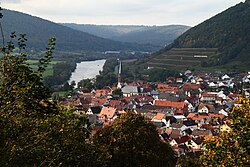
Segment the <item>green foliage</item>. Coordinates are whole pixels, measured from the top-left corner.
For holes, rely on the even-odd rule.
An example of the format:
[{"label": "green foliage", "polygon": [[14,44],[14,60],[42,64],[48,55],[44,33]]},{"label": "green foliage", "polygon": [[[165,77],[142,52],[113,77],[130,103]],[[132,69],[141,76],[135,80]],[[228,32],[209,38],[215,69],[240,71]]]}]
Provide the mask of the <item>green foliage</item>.
[{"label": "green foliage", "polygon": [[53,74],[52,76],[48,76],[44,78],[44,84],[49,87],[51,87],[57,85],[61,85],[66,84],[70,77],[72,73],[75,69],[76,67],[76,63],[74,62],[60,62],[58,63],[53,65]]},{"label": "green foliage", "polygon": [[94,80],[88,79],[85,79],[81,80],[79,83],[78,81],[77,87],[80,88],[88,88],[86,89],[90,90],[94,88],[93,81]]},{"label": "green foliage", "polygon": [[[13,41],[9,42],[7,46],[3,48],[1,53],[5,56],[1,59],[0,76],[1,77],[0,88],[0,166],[100,166],[104,161],[99,159],[98,149],[91,145],[86,143],[85,140],[88,136],[88,132],[86,128],[87,121],[86,117],[72,114],[74,110],[61,108],[55,103],[48,100],[50,93],[46,87],[42,84],[42,74],[46,68],[52,57],[55,41],[54,37],[50,39],[45,57],[40,61],[40,65],[35,72],[26,61],[25,47],[26,35],[21,35],[18,40],[19,53],[13,54],[14,45]],[[16,36],[13,32],[10,39],[14,40]]]},{"label": "green foliage", "polygon": [[194,157],[190,157],[186,156],[187,157],[179,157],[178,159],[177,166],[180,167],[197,167],[201,166],[199,159]]},{"label": "green foliage", "polygon": [[[179,37],[171,46],[173,47],[182,48],[218,48],[219,53],[214,60],[213,58],[208,62],[202,65],[211,66],[225,64],[235,59],[240,60],[244,57],[249,57],[247,52],[243,50],[249,50],[250,35],[249,31],[250,23],[250,7],[249,3],[245,2],[246,3],[240,3],[236,6],[232,7],[227,10],[192,28]],[[249,58],[245,61],[249,62]]]},{"label": "green foliage", "polygon": [[114,72],[115,66],[118,64],[117,60],[111,59],[109,60],[107,60],[104,65],[103,69],[104,70],[99,72],[100,74],[96,76],[95,83],[94,81],[94,86],[97,88],[103,88],[105,86],[113,86],[116,82],[117,84],[117,77]]},{"label": "green foliage", "polygon": [[153,70],[149,70],[148,75],[149,73],[149,81],[155,82],[158,81],[162,82],[166,81],[166,78],[171,76],[172,77],[179,77],[179,73],[176,71],[169,70],[165,69],[151,69]]},{"label": "green foliage", "polygon": [[231,111],[229,116],[230,118],[232,132],[226,132],[222,133],[220,137],[214,139],[206,143],[206,149],[203,156],[201,158],[201,162],[203,166],[217,166],[221,167],[230,166],[235,166],[242,167],[249,166],[250,162],[250,157],[249,159],[250,151],[250,127],[249,123],[250,117],[250,99],[240,99],[238,103],[242,105],[236,107]]},{"label": "green foliage", "polygon": [[123,95],[122,91],[120,90],[122,89],[117,89],[113,91],[112,94],[112,95],[116,95],[120,97],[124,96]]},{"label": "green foliage", "polygon": [[110,166],[121,166],[125,167],[138,166],[151,166],[149,167],[158,166],[156,167],[165,166],[169,166],[174,167],[176,163],[176,158],[175,154],[170,145],[161,141],[157,132],[155,126],[148,121],[142,116],[133,112],[129,112],[114,120],[112,124],[108,124],[106,125],[96,133],[93,139],[93,143],[98,147],[102,149],[104,155],[108,154],[109,156]]},{"label": "green foliage", "polygon": [[85,139],[87,138],[87,131],[85,127],[86,123],[86,118],[73,115],[70,111],[62,110],[57,113],[47,115],[43,119],[31,117],[18,116],[9,117],[6,119],[1,119],[1,127],[3,122],[5,128],[1,131],[1,141],[4,141],[1,144],[1,158],[0,166],[32,166],[35,164],[43,166],[90,166],[98,162],[91,162],[93,157],[97,157],[97,150],[90,145],[85,143]]},{"label": "green foliage", "polygon": [[[19,53],[13,55],[11,54],[14,48],[14,44],[12,40],[13,40],[16,36],[13,32],[11,36],[12,39],[8,44],[8,46],[2,49],[4,56],[0,61],[1,66],[0,73],[1,80],[0,87],[0,110],[7,110],[11,109],[16,110],[20,110],[24,112],[29,111],[34,109],[39,110],[43,110],[43,106],[39,103],[49,97],[50,97],[50,93],[46,87],[45,87],[41,81],[42,73],[46,66],[46,62],[42,63],[40,67],[37,71],[33,71],[26,62],[27,55],[22,51],[26,48],[24,43],[26,40],[25,35],[21,35],[18,39]],[[45,59],[50,59],[52,53],[54,40],[53,37],[50,42],[47,54]],[[42,94],[39,92],[43,92]]]}]

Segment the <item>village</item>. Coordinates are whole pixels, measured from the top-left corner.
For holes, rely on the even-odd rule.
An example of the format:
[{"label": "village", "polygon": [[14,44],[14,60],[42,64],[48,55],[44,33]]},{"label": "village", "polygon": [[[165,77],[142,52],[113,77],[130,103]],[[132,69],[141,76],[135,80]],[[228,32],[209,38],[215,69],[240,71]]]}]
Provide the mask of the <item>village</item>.
[{"label": "village", "polygon": [[237,105],[237,99],[241,97],[249,97],[250,93],[248,86],[250,82],[250,73],[238,73],[232,74],[195,72],[194,74],[191,70],[186,70],[181,78],[168,77],[164,83],[148,83],[140,81],[129,83],[124,83],[122,68],[122,62],[120,62],[118,74],[118,81],[116,86],[112,87],[105,87],[102,89],[97,89],[89,90],[85,88],[81,88],[76,95],[65,98],[60,102],[67,107],[71,106],[76,108],[75,114],[87,115],[89,122],[88,128],[92,136],[100,128],[104,125],[110,123],[121,115],[129,111],[144,115],[149,120],[155,125],[162,141],[169,143],[179,156],[192,155],[199,155],[204,148],[203,142],[214,138],[214,136],[218,136],[224,131],[230,132],[230,122],[228,116],[233,107]]}]

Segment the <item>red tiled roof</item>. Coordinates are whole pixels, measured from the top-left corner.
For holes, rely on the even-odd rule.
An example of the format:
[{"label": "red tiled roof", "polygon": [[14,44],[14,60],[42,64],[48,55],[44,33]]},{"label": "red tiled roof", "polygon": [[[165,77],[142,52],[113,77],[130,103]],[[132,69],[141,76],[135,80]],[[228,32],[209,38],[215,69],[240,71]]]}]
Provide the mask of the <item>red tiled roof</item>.
[{"label": "red tiled roof", "polygon": [[217,118],[223,119],[224,117],[224,115],[222,114],[218,114],[210,113],[207,115],[199,115],[201,114],[197,115],[193,115],[191,112],[190,115],[187,116],[187,118],[191,118],[192,120],[199,121],[204,118],[208,119],[208,118],[212,119],[212,117]]},{"label": "red tiled roof", "polygon": [[175,102],[167,101],[159,100],[155,100],[155,104],[153,105],[158,106],[173,107],[180,109],[184,108],[186,103],[184,102]]},{"label": "red tiled roof", "polygon": [[195,118],[196,113],[189,113],[187,116],[187,118],[191,118],[191,120],[194,116]]},{"label": "red tiled roof", "polygon": [[157,87],[157,89],[167,88],[171,87],[169,85],[165,84],[158,84]]},{"label": "red tiled roof", "polygon": [[217,95],[216,94],[204,93],[203,92],[202,97],[216,97]]},{"label": "red tiled roof", "polygon": [[186,142],[190,140],[192,138],[188,136],[184,136],[180,138],[176,138],[175,140],[177,144],[181,144]]},{"label": "red tiled roof", "polygon": [[107,99],[103,98],[92,98],[91,101],[92,102],[105,103]]},{"label": "red tiled roof", "polygon": [[110,106],[115,107],[116,107],[121,103],[120,100],[110,100],[109,102]]},{"label": "red tiled roof", "polygon": [[134,99],[134,97],[123,97],[123,99],[122,100],[126,102],[127,103],[128,103]]},{"label": "red tiled roof", "polygon": [[165,116],[165,114],[161,113],[157,113],[155,117],[152,119],[158,120],[162,120]]},{"label": "red tiled roof", "polygon": [[108,88],[104,89],[97,89],[96,91],[96,95],[101,96],[106,95],[110,93],[111,93],[112,89],[111,88]]},{"label": "red tiled roof", "polygon": [[102,116],[107,116],[107,118],[113,118],[115,114],[116,110],[115,108],[111,107],[103,107],[99,115]]},{"label": "red tiled roof", "polygon": [[206,115],[199,115],[194,117],[193,116],[192,120],[197,121],[199,121],[203,119],[203,118],[207,118],[206,119],[210,117]]},{"label": "red tiled roof", "polygon": [[183,89],[184,91],[191,90],[197,90],[202,87],[198,84],[188,83],[190,84],[187,84],[183,85]]},{"label": "red tiled roof", "polygon": [[218,118],[223,119],[224,117],[224,115],[222,114],[218,114],[210,113],[209,116],[210,118],[215,117],[213,118]]},{"label": "red tiled roof", "polygon": [[94,106],[99,106],[103,105],[106,101],[108,99],[102,98],[92,98],[91,101],[91,105]]},{"label": "red tiled roof", "polygon": [[160,84],[160,87],[158,83],[157,90],[159,90],[161,92],[174,92],[179,91],[179,88],[177,87],[173,87],[166,85],[164,85]]}]

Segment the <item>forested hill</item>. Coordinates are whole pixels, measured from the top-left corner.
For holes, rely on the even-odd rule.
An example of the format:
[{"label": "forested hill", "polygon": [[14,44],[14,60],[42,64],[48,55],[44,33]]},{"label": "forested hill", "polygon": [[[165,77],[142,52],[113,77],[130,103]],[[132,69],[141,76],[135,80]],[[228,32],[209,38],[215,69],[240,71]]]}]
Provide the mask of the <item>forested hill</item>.
[{"label": "forested hill", "polygon": [[4,35],[7,42],[11,32],[16,32],[16,34],[27,34],[28,43],[27,41],[28,46],[34,49],[45,49],[49,37],[54,36],[56,37],[56,46],[57,50],[74,51],[98,51],[115,50],[119,50],[148,51],[155,50],[155,47],[148,45],[141,45],[118,42],[107,39],[102,38],[86,33],[69,28],[56,23],[26,14],[14,11],[8,10],[2,10],[3,16],[1,22],[3,27]]},{"label": "forested hill", "polygon": [[191,27],[183,25],[178,25],[156,26],[147,26],[125,25],[100,25],[82,24],[64,23],[61,25],[64,25],[74,29],[89,33],[100,37],[107,38],[113,40],[125,42],[128,42],[144,44],[150,43],[149,44],[160,46],[158,47],[161,48],[168,44],[172,43],[176,38],[182,34]]},{"label": "forested hill", "polygon": [[235,62],[245,63],[246,65],[250,65],[250,4],[249,0],[244,3],[240,3],[211,18],[196,26],[192,28],[187,31],[177,39],[175,40],[173,44],[168,46],[164,49],[158,52],[157,57],[165,56],[171,51],[176,48],[180,48],[184,49],[187,48],[212,48],[217,50],[216,54],[209,57],[203,65],[208,66],[220,65]]}]

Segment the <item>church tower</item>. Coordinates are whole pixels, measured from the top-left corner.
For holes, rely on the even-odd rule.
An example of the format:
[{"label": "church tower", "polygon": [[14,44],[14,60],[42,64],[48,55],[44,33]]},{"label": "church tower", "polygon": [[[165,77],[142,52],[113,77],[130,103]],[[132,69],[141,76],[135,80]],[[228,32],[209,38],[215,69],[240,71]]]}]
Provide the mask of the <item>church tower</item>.
[{"label": "church tower", "polygon": [[117,88],[120,89],[122,88],[124,83],[122,71],[122,61],[120,61],[118,72],[118,81]]}]

